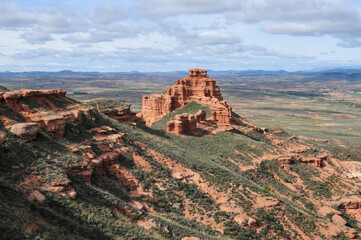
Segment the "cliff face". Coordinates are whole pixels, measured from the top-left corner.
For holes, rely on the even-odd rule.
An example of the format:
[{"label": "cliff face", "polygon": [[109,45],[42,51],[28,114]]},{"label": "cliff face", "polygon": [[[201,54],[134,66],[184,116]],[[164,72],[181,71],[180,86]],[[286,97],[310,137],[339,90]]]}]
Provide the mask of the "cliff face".
[{"label": "cliff face", "polygon": [[167,88],[167,92],[164,94],[154,94],[150,96],[144,96],[143,99],[142,116],[148,127],[161,119],[167,114],[193,101],[197,102],[203,105],[209,105],[212,111],[212,117],[210,119],[220,124],[229,124],[231,119],[231,109],[223,99],[219,88],[216,84],[215,80],[207,76],[207,71],[203,69],[190,69],[188,77],[176,81],[174,86]]},{"label": "cliff face", "polygon": [[[8,91],[10,92],[0,93],[0,112],[7,109],[16,112],[28,123],[37,124],[39,128],[58,136],[62,137],[64,134],[66,123],[73,123],[77,124],[82,122],[86,118],[90,118],[90,109],[79,105],[71,101],[67,102],[66,91],[58,89],[48,90],[26,90]],[[8,119],[4,116],[5,125],[12,125],[11,119]],[[59,102],[63,104],[67,103],[66,110],[64,106],[56,106]]]},{"label": "cliff face", "polygon": [[20,100],[24,98],[31,99],[41,99],[47,97],[65,97],[66,91],[58,89],[55,89],[51,90],[23,90],[11,91],[3,93],[0,93],[0,102],[5,102],[5,105],[9,107],[13,107],[13,108],[18,104]]}]

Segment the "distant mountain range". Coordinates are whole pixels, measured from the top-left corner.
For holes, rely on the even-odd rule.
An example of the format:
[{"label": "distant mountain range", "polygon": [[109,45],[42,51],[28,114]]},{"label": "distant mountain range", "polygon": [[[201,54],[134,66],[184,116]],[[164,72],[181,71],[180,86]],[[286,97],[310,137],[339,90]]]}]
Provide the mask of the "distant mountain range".
[{"label": "distant mountain range", "polygon": [[[285,74],[283,75],[292,74],[324,74],[329,75],[336,74],[340,75],[355,74],[361,74],[361,69],[349,69],[337,68],[335,69],[330,69],[319,71],[297,71],[291,72],[283,70],[272,71],[264,70],[227,70],[221,71],[207,70],[211,74],[232,74],[253,75],[276,75]],[[158,73],[181,73],[179,74],[188,73],[185,71],[180,71],[158,72],[142,72],[138,71],[122,72],[95,72],[97,71],[86,72],[78,71],[80,72],[69,70],[62,70],[57,72],[45,71],[41,71],[19,72],[9,72],[11,71],[0,72],[0,76],[9,75],[22,75],[26,76],[57,75],[63,75],[86,74],[92,75],[101,74],[107,74],[112,73],[110,74],[120,73],[135,74]]]}]

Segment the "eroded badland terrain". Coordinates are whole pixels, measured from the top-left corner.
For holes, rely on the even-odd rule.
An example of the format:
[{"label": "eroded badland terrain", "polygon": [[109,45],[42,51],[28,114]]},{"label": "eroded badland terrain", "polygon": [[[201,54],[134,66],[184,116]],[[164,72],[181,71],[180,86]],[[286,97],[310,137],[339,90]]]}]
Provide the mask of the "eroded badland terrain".
[{"label": "eroded badland terrain", "polygon": [[[39,73],[27,74],[1,74],[0,91],[0,230],[2,239],[243,239],[359,239],[361,235],[361,215],[360,102],[361,85],[357,73],[347,73],[343,81],[329,73],[310,74],[262,73],[247,72],[240,77],[236,72],[210,73],[202,69],[190,69],[188,77],[184,72],[152,75],[136,73],[121,74],[73,73],[65,72],[43,76]],[[18,90],[23,88],[56,90]],[[119,98],[133,104],[133,108]]]}]

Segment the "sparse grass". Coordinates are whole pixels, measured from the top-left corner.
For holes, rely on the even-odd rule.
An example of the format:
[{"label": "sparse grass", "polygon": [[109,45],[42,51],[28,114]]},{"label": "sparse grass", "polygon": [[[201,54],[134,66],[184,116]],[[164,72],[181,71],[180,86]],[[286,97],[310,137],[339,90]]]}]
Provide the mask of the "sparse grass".
[{"label": "sparse grass", "polygon": [[6,104],[0,103],[0,117],[3,116],[4,116],[8,118],[12,121],[13,125],[15,123],[21,122],[25,122],[25,120],[23,116],[17,112],[14,111],[10,108],[5,105]]},{"label": "sparse grass", "polygon": [[88,107],[93,107],[93,108],[102,112],[103,111],[108,109],[117,108],[127,108],[131,105],[130,104],[114,98],[96,98],[98,99],[94,99],[81,102]]}]

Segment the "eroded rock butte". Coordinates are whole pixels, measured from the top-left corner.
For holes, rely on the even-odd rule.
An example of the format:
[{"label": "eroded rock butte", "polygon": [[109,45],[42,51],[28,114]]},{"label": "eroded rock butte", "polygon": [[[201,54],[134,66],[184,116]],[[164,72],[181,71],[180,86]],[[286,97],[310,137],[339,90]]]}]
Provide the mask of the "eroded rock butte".
[{"label": "eroded rock butte", "polygon": [[177,109],[182,107],[189,103],[194,101],[203,105],[209,105],[211,110],[211,115],[210,120],[214,121],[218,124],[229,124],[231,120],[232,110],[223,99],[219,88],[216,84],[215,80],[207,76],[207,71],[203,69],[190,69],[188,77],[176,81],[174,86],[168,87],[166,93],[162,94],[155,94],[148,96],[144,96],[141,114],[147,126],[150,126],[161,119],[166,115]]}]

